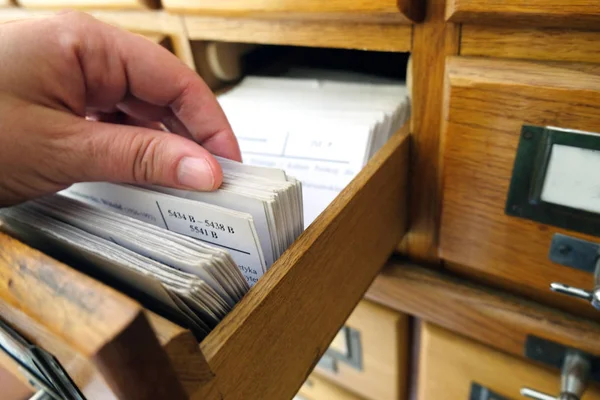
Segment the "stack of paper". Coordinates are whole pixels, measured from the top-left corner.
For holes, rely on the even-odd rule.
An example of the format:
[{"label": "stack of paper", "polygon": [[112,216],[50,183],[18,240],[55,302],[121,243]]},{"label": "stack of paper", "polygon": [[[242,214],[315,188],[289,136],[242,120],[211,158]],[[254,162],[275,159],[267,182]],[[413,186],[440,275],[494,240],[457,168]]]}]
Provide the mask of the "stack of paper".
[{"label": "stack of paper", "polygon": [[280,168],[298,178],[303,185],[305,227],[309,225],[356,175],[377,150],[405,123],[409,115],[409,102],[406,86],[401,82],[392,82],[363,75],[298,69],[290,71],[285,77],[246,77],[237,87],[217,97],[225,112],[239,141],[245,163]]},{"label": "stack of paper", "polygon": [[74,259],[79,268],[116,286],[137,298],[151,309],[193,330],[199,337],[203,337],[218,324],[268,268],[303,231],[301,185],[282,171],[244,165],[232,161],[219,159],[225,174],[223,187],[216,192],[198,193],[156,187],[152,189],[104,183],[84,183],[75,185],[61,193],[2,210],[3,230],[43,250],[52,248]]}]

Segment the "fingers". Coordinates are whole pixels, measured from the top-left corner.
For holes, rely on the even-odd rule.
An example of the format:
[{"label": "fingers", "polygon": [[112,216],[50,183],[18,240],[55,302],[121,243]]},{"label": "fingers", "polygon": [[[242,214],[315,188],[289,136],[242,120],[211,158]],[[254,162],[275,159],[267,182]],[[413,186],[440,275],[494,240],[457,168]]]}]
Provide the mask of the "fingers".
[{"label": "fingers", "polygon": [[79,155],[76,166],[81,175],[73,178],[78,181],[104,181],[139,184],[153,184],[184,189],[207,191],[215,190],[222,182],[222,171],[218,163],[207,150],[190,140],[174,134],[136,126],[115,125],[97,121],[75,119],[68,130],[79,133],[71,135],[73,142],[71,146]]},{"label": "fingers", "polygon": [[[67,13],[56,18],[68,19],[81,39],[72,41],[80,63],[86,85],[86,96],[92,106],[102,110],[110,109],[116,99],[123,99],[128,94],[143,103],[169,109],[181,125],[178,130],[184,129],[210,152],[224,157],[241,161],[241,155],[237,141],[225,116],[214,95],[197,74],[186,66],[166,49],[141,37],[102,23],[78,13]],[[177,125],[176,121],[170,121],[171,125]]]}]

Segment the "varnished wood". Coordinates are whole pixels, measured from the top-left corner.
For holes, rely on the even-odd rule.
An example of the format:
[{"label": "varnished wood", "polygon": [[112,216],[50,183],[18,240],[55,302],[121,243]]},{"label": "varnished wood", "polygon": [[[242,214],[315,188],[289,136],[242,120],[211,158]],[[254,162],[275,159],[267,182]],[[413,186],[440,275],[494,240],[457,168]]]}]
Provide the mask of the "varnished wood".
[{"label": "varnished wood", "polygon": [[190,39],[248,43],[305,46],[371,50],[380,51],[409,51],[411,47],[412,27],[408,25],[364,23],[354,23],[319,21],[273,20],[264,19],[211,17],[197,16],[185,16],[184,20]]},{"label": "varnished wood", "polygon": [[[418,391],[417,400],[442,399],[469,400],[471,384],[476,383],[483,386],[508,399],[521,399],[520,388],[527,387],[557,396],[560,392],[560,372],[553,370],[505,354],[426,322],[422,328]],[[591,385],[582,398],[586,400],[599,400],[600,394],[597,385]]]},{"label": "varnished wood", "polygon": [[344,325],[356,330],[360,336],[363,367],[360,371],[353,367],[340,362],[336,372],[317,366],[313,374],[322,375],[341,386],[370,400],[397,400],[404,399],[407,387],[407,368],[409,345],[409,339],[408,316],[363,299],[352,313]]},{"label": "varnished wood", "polygon": [[450,21],[457,23],[468,23],[484,25],[496,24],[496,25],[529,27],[534,26],[588,28],[596,31],[600,25],[600,4],[594,0],[530,0],[526,1],[516,0],[488,1],[490,0],[448,0],[446,11],[446,18]]},{"label": "varnished wood", "polygon": [[200,345],[215,375],[216,386],[222,399],[270,399],[291,398],[298,390],[368,287],[405,232],[408,156],[408,125],[394,135],[357,176],[281,257],[232,311]]},{"label": "varnished wood", "polygon": [[444,22],[444,0],[428,0],[425,20],[423,24],[418,24],[414,27],[413,50],[411,58],[412,78],[411,129],[413,142],[411,162],[410,230],[401,249],[416,260],[428,262],[438,262],[438,245],[437,240],[439,220],[440,194],[439,140],[442,117],[443,100],[441,94],[443,88],[445,61],[446,56],[458,53],[458,28]]},{"label": "varnished wood", "polygon": [[174,399],[184,398],[183,390],[139,305],[121,294],[30,248],[0,232],[0,317],[31,340],[54,354],[69,371],[75,370],[73,378],[80,387],[94,386],[90,399],[105,398],[105,394],[96,396],[98,374],[94,375],[95,370],[102,374],[101,378],[118,398],[137,399],[152,399],[159,395],[167,395]]},{"label": "varnished wood", "polygon": [[389,21],[408,24],[421,21],[424,13],[424,1],[420,0],[331,0],[327,1],[315,0],[234,0],[222,1],[200,0],[163,0],[162,5],[169,11],[187,14],[194,13],[205,15],[236,17],[267,17],[303,19],[327,19],[363,21]]},{"label": "varnished wood", "polygon": [[17,0],[19,6],[28,8],[49,9],[62,9],[66,8],[95,10],[100,9],[122,10],[137,9],[160,8],[160,0]]},{"label": "varnished wood", "polygon": [[299,399],[304,400],[365,400],[365,399],[349,391],[344,389],[322,377],[315,374],[311,374],[303,385],[298,393]]},{"label": "varnished wood", "polygon": [[365,297],[389,307],[443,327],[509,354],[522,357],[527,336],[532,335],[568,346],[577,348],[595,355],[600,355],[600,324],[565,313],[516,296],[509,293],[457,278],[445,273],[394,260],[382,272],[376,279]]},{"label": "varnished wood", "polygon": [[552,263],[547,256],[553,234],[559,232],[592,240],[598,239],[504,214],[505,202],[512,174],[513,165],[522,125],[529,124],[595,131],[600,128],[600,68],[596,65],[513,61],[456,57],[448,61],[448,81],[445,97],[449,100],[445,135],[444,170],[444,193],[440,248],[442,256],[451,270],[477,277],[481,280],[580,314],[599,319],[599,314],[586,302],[551,292],[549,286],[553,281],[584,288],[592,288],[592,275],[573,268]]},{"label": "varnished wood", "polygon": [[501,27],[477,25],[463,25],[461,32],[460,54],[467,56],[484,56],[489,57],[580,62],[600,63],[600,31],[579,31],[571,29],[545,28],[527,28]]}]

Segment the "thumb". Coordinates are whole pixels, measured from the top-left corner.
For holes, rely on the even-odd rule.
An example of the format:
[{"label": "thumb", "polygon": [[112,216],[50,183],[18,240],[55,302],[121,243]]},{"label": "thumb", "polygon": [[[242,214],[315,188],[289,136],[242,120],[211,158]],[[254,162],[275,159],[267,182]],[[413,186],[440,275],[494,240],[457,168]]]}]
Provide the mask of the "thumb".
[{"label": "thumb", "polygon": [[75,128],[82,134],[72,137],[84,146],[79,153],[82,157],[81,162],[82,181],[101,181],[138,184],[154,184],[162,186],[203,191],[215,190],[221,185],[223,177],[221,167],[213,156],[205,149],[195,142],[175,134],[141,127],[113,124],[79,119]]}]

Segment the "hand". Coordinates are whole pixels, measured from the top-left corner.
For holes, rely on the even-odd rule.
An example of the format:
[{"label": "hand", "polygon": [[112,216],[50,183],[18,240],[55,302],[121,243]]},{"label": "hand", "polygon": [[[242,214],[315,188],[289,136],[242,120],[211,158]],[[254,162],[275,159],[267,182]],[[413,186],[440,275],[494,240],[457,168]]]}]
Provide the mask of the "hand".
[{"label": "hand", "polygon": [[142,37],[102,23],[88,15],[77,12],[68,12],[42,19],[18,21],[0,25],[0,206],[9,205],[61,190],[77,182],[105,181],[127,183],[142,183],[196,190],[214,190],[222,183],[222,169],[210,153],[241,161],[238,144],[224,114],[210,90],[196,74],[165,49]]}]

